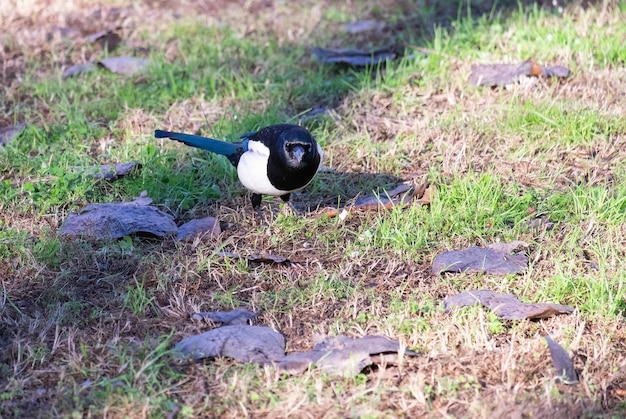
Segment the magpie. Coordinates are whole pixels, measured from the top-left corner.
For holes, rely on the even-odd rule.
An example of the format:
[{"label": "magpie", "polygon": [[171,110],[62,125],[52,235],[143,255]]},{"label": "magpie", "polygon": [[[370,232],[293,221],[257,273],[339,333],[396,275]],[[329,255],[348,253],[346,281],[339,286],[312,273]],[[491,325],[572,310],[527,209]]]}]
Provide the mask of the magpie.
[{"label": "magpie", "polygon": [[262,195],[278,196],[297,213],[289,200],[291,193],[301,190],[311,182],[321,164],[323,153],[321,148],[308,130],[300,126],[289,124],[277,124],[240,136],[240,142],[227,142],[195,135],[159,130],[155,130],[155,138],[169,138],[191,146],[226,156],[237,170],[239,181],[252,192],[251,199],[252,206],[263,223],[267,224],[260,208]]}]

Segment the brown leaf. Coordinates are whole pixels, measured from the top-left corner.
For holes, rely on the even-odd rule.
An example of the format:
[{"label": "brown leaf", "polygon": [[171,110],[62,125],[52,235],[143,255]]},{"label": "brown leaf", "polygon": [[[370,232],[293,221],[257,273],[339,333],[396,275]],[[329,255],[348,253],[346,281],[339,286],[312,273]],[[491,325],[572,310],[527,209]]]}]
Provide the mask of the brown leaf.
[{"label": "brown leaf", "polygon": [[314,47],[312,50],[320,62],[325,63],[342,63],[355,66],[362,66],[375,65],[388,60],[392,60],[396,58],[396,54],[388,48],[384,48],[376,50],[368,51],[349,49],[329,49]]},{"label": "brown leaf", "polygon": [[324,213],[324,217],[329,218],[345,215],[355,211],[377,211],[383,209],[390,210],[395,207],[404,207],[412,204],[423,205],[430,205],[430,187],[428,183],[425,183],[416,188],[412,182],[405,182],[398,185],[390,191],[383,190],[379,195],[371,195],[359,198],[352,204],[340,209],[333,209]]},{"label": "brown leaf", "polygon": [[226,312],[221,311],[213,312],[197,312],[192,315],[192,320],[209,320],[218,323],[222,323],[225,325],[247,324],[248,321],[258,316],[258,314],[243,308],[239,308]]},{"label": "brown leaf", "polygon": [[[312,351],[290,353],[275,363],[279,370],[293,374],[297,374],[302,372],[314,365],[319,369],[327,373],[348,376],[356,375],[373,363],[372,355],[395,353],[400,351],[399,342],[382,336],[364,336],[360,338],[351,338],[341,335],[334,337],[329,337],[316,344]],[[406,350],[405,355],[417,355],[414,351]],[[383,361],[387,358],[381,357],[377,361]]]},{"label": "brown leaf", "polygon": [[104,30],[87,36],[87,41],[92,43],[96,43],[104,50],[106,49],[109,53],[118,47],[122,40],[121,36],[112,30]]},{"label": "brown leaf", "polygon": [[558,374],[556,378],[556,382],[562,382],[569,385],[578,384],[579,380],[578,375],[574,367],[573,361],[564,348],[555,341],[547,334],[545,337],[552,360],[554,366]]},{"label": "brown leaf", "polygon": [[0,128],[0,146],[4,146],[8,144],[18,137],[21,132],[26,128],[26,123],[21,123],[19,124],[11,125],[4,127]]},{"label": "brown leaf", "polygon": [[139,58],[127,56],[120,56],[118,57],[111,57],[102,59],[97,63],[99,64],[112,72],[128,76],[134,75],[146,69],[149,63],[148,59]]},{"label": "brown leaf", "polygon": [[283,358],[285,354],[285,341],[283,336],[271,328],[263,326],[237,325],[227,325],[196,335],[183,338],[174,348],[184,357],[191,357],[197,359],[222,356],[232,358],[240,362],[251,362],[265,364]]},{"label": "brown leaf", "polygon": [[137,169],[141,168],[141,165],[137,162],[131,161],[131,162],[115,164],[106,164],[99,166],[94,166],[81,170],[88,175],[97,179],[114,180],[127,175]]},{"label": "brown leaf", "polygon": [[452,308],[457,307],[470,306],[479,303],[491,309],[495,314],[504,319],[511,320],[515,320],[528,319],[532,320],[546,318],[561,314],[570,314],[574,309],[570,306],[548,303],[524,303],[511,294],[503,294],[488,290],[470,290],[459,294],[447,297],[444,301],[445,312],[449,312]]},{"label": "brown leaf", "polygon": [[470,82],[478,87],[482,85],[491,86],[503,86],[514,83],[525,77],[569,77],[569,71],[566,67],[560,66],[548,67],[544,67],[536,63],[531,59],[529,59],[519,64],[492,64],[476,65],[471,67]]},{"label": "brown leaf", "polygon": [[[456,251],[446,251],[439,254],[433,259],[431,271],[435,274],[440,274],[444,272],[483,272],[501,275],[521,272],[526,269],[528,263],[528,259],[525,255],[519,254],[509,254],[508,249],[504,244],[486,248],[472,247],[467,249]],[[523,242],[516,241],[512,243],[517,247]],[[497,250],[504,249],[505,251]]]},{"label": "brown leaf", "polygon": [[178,230],[172,217],[156,208],[148,205],[153,201],[144,192],[132,202],[96,204],[89,204],[78,213],[70,213],[59,234],[66,236],[78,236],[100,240],[107,240],[121,238],[133,234],[148,234],[159,237],[176,234]]},{"label": "brown leaf", "polygon": [[62,75],[63,79],[76,76],[81,74],[90,72],[96,69],[97,65],[91,61],[86,63],[82,63],[73,65],[65,69]]},{"label": "brown leaf", "polygon": [[204,218],[192,220],[178,227],[178,232],[176,240],[181,241],[191,241],[198,237],[208,237],[206,238],[214,237],[221,234],[220,224],[216,218],[212,217],[206,217]]}]

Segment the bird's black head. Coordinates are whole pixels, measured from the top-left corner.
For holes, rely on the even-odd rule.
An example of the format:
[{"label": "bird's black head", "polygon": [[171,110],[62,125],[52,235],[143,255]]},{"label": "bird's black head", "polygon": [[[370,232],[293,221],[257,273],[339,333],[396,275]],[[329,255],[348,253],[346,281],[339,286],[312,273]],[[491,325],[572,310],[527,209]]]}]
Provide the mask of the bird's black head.
[{"label": "bird's black head", "polygon": [[308,184],[317,171],[322,159],[321,150],[310,132],[304,128],[296,125],[286,124],[279,124],[265,128],[257,133],[257,138],[267,140],[263,143],[270,149],[267,169],[270,180],[279,190],[296,190]]},{"label": "bird's black head", "polygon": [[318,156],[317,144],[309,132],[305,130],[303,132],[294,130],[294,132],[285,133],[282,144],[286,165],[293,168],[297,168],[314,163],[316,156]]}]

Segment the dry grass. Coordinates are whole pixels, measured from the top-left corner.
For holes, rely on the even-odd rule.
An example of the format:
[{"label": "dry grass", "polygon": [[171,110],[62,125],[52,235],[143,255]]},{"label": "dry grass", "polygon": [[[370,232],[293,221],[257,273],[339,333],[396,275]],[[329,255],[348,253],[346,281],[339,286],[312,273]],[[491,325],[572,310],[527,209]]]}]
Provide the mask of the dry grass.
[{"label": "dry grass", "polygon": [[[358,87],[340,91],[306,92],[306,75],[287,76],[289,98],[271,96],[274,80],[267,76],[266,89],[249,94],[225,88],[212,98],[200,93],[155,106],[128,106],[103,123],[106,133],[84,135],[80,148],[62,151],[98,160],[133,159],[150,145],[154,127],[234,136],[242,118],[249,125],[266,121],[249,115],[295,115],[313,106],[334,107],[334,118],[313,121],[333,171],[321,173],[311,187],[295,198],[296,206],[310,207],[306,218],[296,220],[281,214],[276,201],[270,205],[275,223],[269,230],[261,229],[228,171],[200,154],[176,147],[147,160],[155,168],[159,163],[181,179],[198,167],[218,168],[209,182],[223,193],[221,200],[197,199],[185,207],[179,195],[163,191],[159,205],[182,221],[211,214],[227,227],[220,237],[185,244],[137,239],[104,244],[59,241],[54,234],[69,212],[84,204],[83,199],[129,199],[134,187],[185,189],[182,183],[159,184],[165,174],[146,167],[142,184],[123,187],[103,183],[74,201],[42,207],[26,194],[0,203],[0,251],[9,256],[0,261],[0,416],[207,417],[571,417],[623,415],[626,404],[626,331],[624,324],[624,194],[626,131],[624,122],[626,77],[623,65],[601,65],[589,49],[576,50],[574,42],[556,53],[537,47],[535,53],[575,68],[575,77],[563,82],[545,82],[497,90],[469,88],[466,77],[473,62],[508,59],[526,29],[519,20],[496,30],[492,51],[464,51],[461,59],[433,47],[431,57],[439,72],[405,63],[365,78],[342,69],[329,83],[344,78]],[[192,59],[185,51],[184,37],[169,29],[181,21],[225,29],[209,42],[250,39],[286,53],[313,45],[365,47],[386,42],[415,40],[416,34],[437,37],[424,24],[430,20],[456,20],[456,5],[434,7],[429,18],[414,13],[429,4],[404,1],[352,2],[339,6],[324,1],[288,2],[260,1],[107,2],[30,0],[0,4],[2,26],[0,127],[14,122],[17,114],[47,128],[73,121],[58,121],[59,103],[27,88],[55,78],[67,65],[100,57],[104,53],[83,36],[115,27],[124,40],[121,53],[153,51],[171,64]],[[185,366],[171,363],[166,349],[183,337],[206,330],[207,325],[190,322],[189,313],[243,307],[262,313],[256,321],[283,332],[290,351],[311,349],[314,334],[381,334],[398,339],[421,354],[394,366],[373,368],[355,377],[337,378],[311,370],[300,377],[282,377],[270,368],[240,365],[224,358]],[[530,241],[531,269],[518,277],[479,275],[433,276],[429,261],[442,250],[513,238]],[[575,314],[537,322],[503,322],[479,307],[444,314],[440,303],[445,296],[474,287],[515,293],[525,300],[559,302],[579,307]],[[434,182],[432,207],[353,215],[344,222],[322,218],[323,209],[404,177]],[[609,32],[626,33],[617,4],[605,3],[589,8],[571,5],[565,15],[575,17],[578,36],[595,46]],[[577,386],[557,385],[542,336],[549,333],[572,353],[581,379]],[[233,73],[263,78],[273,67],[314,66],[306,53],[275,61],[255,61],[231,45]],[[481,187],[494,190],[499,186],[506,204],[526,206],[510,224],[499,220],[498,210],[469,204]],[[334,32],[344,17],[398,20],[379,36]],[[302,262],[289,265],[256,265],[213,255],[220,248],[243,254],[269,252]],[[7,164],[0,178],[17,189],[58,176]],[[540,18],[542,26],[560,25],[560,16]],[[59,27],[77,29],[70,41],[61,37]],[[536,217],[548,217],[555,223],[527,225]],[[475,11],[490,11],[490,4],[479,2]],[[492,211],[492,217],[480,225],[478,216]],[[132,84],[139,89],[148,82],[137,78]],[[596,35],[597,22],[610,29]],[[35,138],[30,152],[40,154]],[[102,92],[110,88],[103,75]],[[191,189],[204,179],[186,184]]]}]

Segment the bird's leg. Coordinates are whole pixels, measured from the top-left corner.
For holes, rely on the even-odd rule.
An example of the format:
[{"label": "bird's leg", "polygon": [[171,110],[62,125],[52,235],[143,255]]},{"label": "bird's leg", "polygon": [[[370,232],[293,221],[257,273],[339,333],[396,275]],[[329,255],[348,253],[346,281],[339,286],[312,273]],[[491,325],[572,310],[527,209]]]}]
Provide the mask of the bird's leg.
[{"label": "bird's leg", "polygon": [[255,211],[261,220],[263,224],[267,226],[269,225],[266,220],[262,212],[260,207],[262,199],[262,195],[260,194],[253,193],[251,196],[251,200],[252,206]]},{"label": "bird's leg", "polygon": [[290,193],[280,196],[281,200],[286,203],[294,214],[298,216],[301,216],[300,211],[297,210],[294,206],[290,200]]}]

